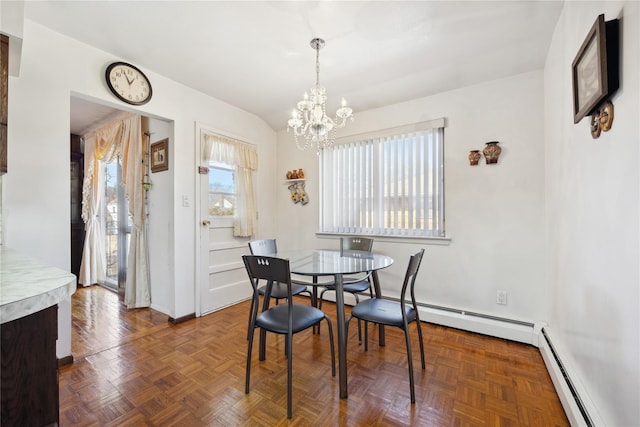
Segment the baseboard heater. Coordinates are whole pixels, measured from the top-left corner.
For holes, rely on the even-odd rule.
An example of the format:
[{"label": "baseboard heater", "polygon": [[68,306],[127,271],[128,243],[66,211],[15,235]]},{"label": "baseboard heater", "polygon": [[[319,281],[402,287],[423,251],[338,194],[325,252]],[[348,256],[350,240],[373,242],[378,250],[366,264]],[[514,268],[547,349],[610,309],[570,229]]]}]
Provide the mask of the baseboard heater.
[{"label": "baseboard heater", "polygon": [[572,380],[569,374],[568,368],[564,365],[558,352],[554,346],[545,328],[542,328],[541,335],[543,339],[539,347],[544,360],[566,414],[572,426],[581,426],[592,427],[601,424],[595,422],[588,409],[586,404],[581,397],[577,387]]},{"label": "baseboard heater", "polygon": [[538,334],[541,327],[534,323],[475,312],[443,306],[417,302],[421,320],[432,323],[505,339],[537,346],[538,340]]},{"label": "baseboard heater", "polygon": [[[496,337],[537,346],[539,342],[538,335],[542,325],[534,323],[453,308],[425,303],[417,302],[421,320],[426,322]],[[345,293],[345,303],[351,305],[355,304],[355,300],[352,295]],[[325,299],[336,302],[332,294]],[[399,301],[398,298],[384,297],[391,300]]]}]

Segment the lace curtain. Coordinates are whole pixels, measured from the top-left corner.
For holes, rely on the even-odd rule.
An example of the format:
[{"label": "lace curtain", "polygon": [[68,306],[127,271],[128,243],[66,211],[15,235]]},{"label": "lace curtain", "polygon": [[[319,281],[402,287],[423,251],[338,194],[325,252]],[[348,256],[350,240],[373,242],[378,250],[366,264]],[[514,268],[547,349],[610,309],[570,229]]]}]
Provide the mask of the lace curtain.
[{"label": "lace curtain", "polygon": [[133,223],[131,231],[125,292],[125,303],[128,308],[149,307],[150,303],[148,253],[145,225],[146,216],[144,198],[144,190],[142,186],[144,170],[144,153],[141,126],[141,117],[137,115],[128,115],[123,118],[112,122],[84,136],[86,150],[85,155],[89,164],[83,185],[83,203],[82,216],[85,223],[86,237],[78,282],[86,286],[105,280],[105,257],[102,245],[102,235],[98,218],[100,205],[104,189],[104,177],[99,162],[109,162],[116,156],[121,156],[125,192],[129,202],[129,208]]},{"label": "lace curtain", "polygon": [[202,153],[202,160],[207,166],[210,161],[219,162],[235,166],[236,202],[234,213],[234,237],[249,237],[254,235],[256,212],[253,183],[253,172],[257,170],[258,166],[257,150],[253,146],[233,139],[210,133],[203,133],[202,142],[203,146]]}]

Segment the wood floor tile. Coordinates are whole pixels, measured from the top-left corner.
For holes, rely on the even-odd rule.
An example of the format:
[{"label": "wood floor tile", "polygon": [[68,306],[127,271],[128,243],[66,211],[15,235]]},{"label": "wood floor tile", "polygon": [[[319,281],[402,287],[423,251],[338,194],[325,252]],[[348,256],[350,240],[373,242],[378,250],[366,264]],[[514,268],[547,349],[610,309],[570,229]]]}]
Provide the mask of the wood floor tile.
[{"label": "wood floor tile", "polygon": [[[248,301],[177,325],[168,324],[167,316],[149,309],[125,310],[115,294],[99,287],[80,288],[72,298],[72,349],[74,364],[60,368],[60,426],[373,426],[569,426],[538,349],[530,346],[430,324],[423,323],[426,369],[421,369],[416,330],[412,325],[412,341],[417,403],[410,404],[406,353],[403,332],[387,327],[387,346],[378,347],[377,329],[370,324],[368,352],[357,343],[357,328],[350,328],[347,352],[349,399],[339,399],[338,378],[331,375],[327,330],[323,327],[321,335],[304,332],[294,336],[293,420],[286,419],[286,384],[287,372],[283,338],[268,335],[266,361],[258,361],[257,336],[252,361],[250,394],[244,394]],[[335,305],[326,302],[325,310],[335,322]]]}]

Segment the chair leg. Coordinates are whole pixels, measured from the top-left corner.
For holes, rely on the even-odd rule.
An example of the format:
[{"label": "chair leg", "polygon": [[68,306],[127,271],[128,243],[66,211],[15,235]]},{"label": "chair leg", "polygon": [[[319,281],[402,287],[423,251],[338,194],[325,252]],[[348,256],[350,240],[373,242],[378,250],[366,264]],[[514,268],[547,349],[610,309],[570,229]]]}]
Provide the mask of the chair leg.
[{"label": "chair leg", "polygon": [[[334,378],[336,374],[335,361],[335,352],[334,339],[331,320],[330,320],[328,316],[324,315],[327,322],[330,342],[331,359],[332,365],[332,375]],[[346,326],[347,332],[348,330],[348,323],[347,321]]]},{"label": "chair leg", "polygon": [[266,357],[266,330],[265,330],[261,328],[260,331],[259,355],[259,361],[264,361]]},{"label": "chair leg", "polygon": [[255,326],[252,321],[248,333],[249,337],[248,338],[247,360],[246,362],[245,385],[245,393],[248,395],[250,387],[250,377],[251,361],[253,341]]},{"label": "chair leg", "polygon": [[247,341],[248,340],[250,335],[250,331],[253,315],[255,301],[253,297],[251,300],[250,312],[248,320]]},{"label": "chair leg", "polygon": [[290,330],[286,336],[287,358],[288,369],[287,388],[287,415],[288,419],[292,419],[292,367],[292,337],[293,335]]},{"label": "chair leg", "polygon": [[[328,290],[326,289],[324,289],[320,294],[320,295],[316,302],[317,302],[317,308],[320,310],[322,310],[323,297],[325,292]],[[320,334],[320,327],[321,323],[320,321],[317,325],[317,333]]]},{"label": "chair leg", "polygon": [[[318,308],[318,303],[317,286],[312,286],[311,301],[311,305],[316,308]],[[314,325],[312,329],[312,333],[315,334],[319,334],[319,328],[320,322],[317,323],[319,324]],[[314,276],[314,282],[317,282],[317,276]]]},{"label": "chair leg", "polygon": [[410,339],[409,330],[408,325],[405,325],[404,330],[406,343],[406,347],[408,360],[409,380],[410,384],[410,389],[411,403],[415,403],[414,377],[413,370],[412,355]]},{"label": "chair leg", "polygon": [[[368,351],[368,321],[364,321],[364,337],[365,347],[365,351]],[[359,318],[358,320],[360,320]]]},{"label": "chair leg", "polygon": [[[358,319],[358,335],[359,345],[362,345],[362,338],[361,321],[362,320]],[[355,299],[356,305],[359,303],[359,298],[357,294],[355,292],[353,295]]]},{"label": "chair leg", "polygon": [[417,317],[416,322],[419,340],[420,353],[421,357],[421,363],[422,369],[426,369],[425,363],[424,350],[423,339],[420,321]]}]

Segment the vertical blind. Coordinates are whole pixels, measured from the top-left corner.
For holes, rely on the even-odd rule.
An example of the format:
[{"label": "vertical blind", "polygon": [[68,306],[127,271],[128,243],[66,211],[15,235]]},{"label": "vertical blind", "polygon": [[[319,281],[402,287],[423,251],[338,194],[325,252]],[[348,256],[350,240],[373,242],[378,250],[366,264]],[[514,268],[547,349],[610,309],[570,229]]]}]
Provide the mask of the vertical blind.
[{"label": "vertical blind", "polygon": [[444,119],[441,127],[399,133],[336,144],[320,152],[321,195],[320,232],[348,234],[443,237],[445,233],[444,226],[444,158],[443,153]]}]

